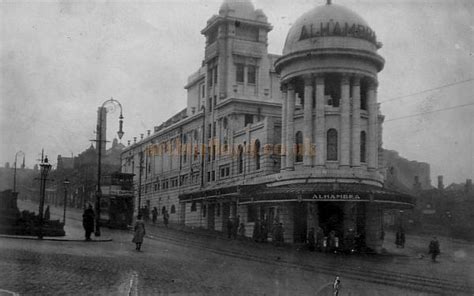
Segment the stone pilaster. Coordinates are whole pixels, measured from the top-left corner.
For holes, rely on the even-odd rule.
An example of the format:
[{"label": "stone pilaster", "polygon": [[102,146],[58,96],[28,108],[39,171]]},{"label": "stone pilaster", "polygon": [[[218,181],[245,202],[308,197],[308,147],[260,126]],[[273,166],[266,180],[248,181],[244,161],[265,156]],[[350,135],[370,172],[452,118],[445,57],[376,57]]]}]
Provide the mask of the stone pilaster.
[{"label": "stone pilaster", "polygon": [[367,97],[368,113],[368,139],[367,143],[368,149],[368,168],[371,170],[375,170],[377,167],[378,152],[377,149],[377,134],[378,130],[377,125],[378,124],[377,119],[378,114],[376,98],[376,88],[377,86],[375,82],[372,82],[369,87]]},{"label": "stone pilaster", "polygon": [[286,146],[287,152],[286,169],[293,170],[295,161],[294,157],[295,131],[294,122],[295,100],[295,92],[294,85],[290,83],[288,86],[287,101],[287,139],[286,137],[287,144]]},{"label": "stone pilaster", "polygon": [[321,167],[325,165],[326,144],[325,117],[325,110],[324,93],[325,89],[324,78],[325,77],[321,76],[316,78],[316,107],[315,105],[316,113],[316,121],[315,119],[316,126],[315,130],[316,130],[315,140],[316,148],[316,166]]},{"label": "stone pilaster", "polygon": [[281,138],[281,168],[282,170],[286,168],[286,159],[287,151],[286,147],[287,129],[287,86],[282,84],[281,88],[282,100],[282,117]]},{"label": "stone pilaster", "polygon": [[360,166],[360,134],[361,130],[360,109],[360,77],[356,75],[353,79],[352,88],[352,138],[351,161],[351,165],[354,167]]},{"label": "stone pilaster", "polygon": [[312,166],[312,159],[311,146],[313,141],[312,138],[312,132],[313,128],[312,121],[312,109],[313,81],[311,76],[304,77],[304,86],[305,84],[304,92],[304,120],[303,143],[303,151],[304,159],[303,157],[304,166]]},{"label": "stone pilaster", "polygon": [[341,82],[341,138],[341,151],[340,166],[349,166],[350,162],[350,144],[351,140],[350,129],[350,103],[349,99],[350,91],[350,85],[349,76],[343,75]]}]

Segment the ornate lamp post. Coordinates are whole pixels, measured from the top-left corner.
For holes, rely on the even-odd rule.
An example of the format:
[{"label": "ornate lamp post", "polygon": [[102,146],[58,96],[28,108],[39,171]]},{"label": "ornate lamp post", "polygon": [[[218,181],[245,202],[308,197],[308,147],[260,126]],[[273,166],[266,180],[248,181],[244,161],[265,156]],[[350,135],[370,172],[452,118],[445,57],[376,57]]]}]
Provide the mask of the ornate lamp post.
[{"label": "ornate lamp post", "polygon": [[64,205],[63,212],[63,224],[65,225],[66,214],[67,198],[67,190],[68,186],[70,183],[68,179],[66,179],[63,181],[64,193],[64,198],[63,207]]},{"label": "ornate lamp post", "polygon": [[21,149],[20,151],[16,152],[15,157],[14,167],[14,171],[13,188],[13,192],[16,192],[16,182],[17,166],[17,156],[20,154],[25,155],[23,151],[22,153]]},{"label": "ornate lamp post", "polygon": [[99,110],[99,117],[97,127],[97,134],[98,138],[97,140],[98,162],[97,186],[96,195],[96,223],[95,236],[100,236],[100,199],[102,194],[101,189],[101,167],[102,147],[102,143],[106,142],[105,135],[102,134],[103,120],[104,122],[103,113],[107,113],[106,105],[118,105],[120,109],[119,124],[119,130],[117,133],[120,140],[123,137],[124,133],[122,129],[123,127],[123,121],[122,108],[121,103],[112,98],[103,103]]},{"label": "ornate lamp post", "polygon": [[46,182],[48,173],[51,169],[51,164],[48,163],[48,159],[46,155],[43,161],[40,165],[41,171],[41,191],[39,207],[39,227],[38,238],[42,239],[43,237],[42,229],[43,225],[43,211],[45,195]]}]

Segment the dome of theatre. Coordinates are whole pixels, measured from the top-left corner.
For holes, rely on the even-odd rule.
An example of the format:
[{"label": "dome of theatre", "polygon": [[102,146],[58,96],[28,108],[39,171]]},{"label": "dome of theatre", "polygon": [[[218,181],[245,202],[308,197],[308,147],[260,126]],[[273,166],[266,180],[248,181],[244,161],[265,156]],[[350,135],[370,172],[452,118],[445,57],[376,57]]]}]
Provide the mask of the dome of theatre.
[{"label": "dome of theatre", "polygon": [[380,47],[380,43],[377,42],[375,33],[363,18],[351,10],[340,5],[330,3],[316,7],[299,17],[289,30],[283,51],[283,55],[287,55],[298,52],[312,50],[334,48],[364,50],[374,52]]}]

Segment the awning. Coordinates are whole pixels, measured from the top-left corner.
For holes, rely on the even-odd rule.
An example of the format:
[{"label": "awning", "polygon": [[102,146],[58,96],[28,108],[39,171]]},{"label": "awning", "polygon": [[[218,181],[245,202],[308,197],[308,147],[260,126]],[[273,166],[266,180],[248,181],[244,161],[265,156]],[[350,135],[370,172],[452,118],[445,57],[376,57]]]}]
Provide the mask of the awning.
[{"label": "awning", "polygon": [[251,192],[244,192],[239,198],[239,204],[267,203],[290,202],[316,202],[320,201],[343,202],[351,201],[352,202],[372,202],[408,208],[414,207],[416,203],[415,197],[404,193],[394,191],[371,185],[352,183],[339,183],[334,183],[295,184],[276,187],[270,187],[263,185]]}]

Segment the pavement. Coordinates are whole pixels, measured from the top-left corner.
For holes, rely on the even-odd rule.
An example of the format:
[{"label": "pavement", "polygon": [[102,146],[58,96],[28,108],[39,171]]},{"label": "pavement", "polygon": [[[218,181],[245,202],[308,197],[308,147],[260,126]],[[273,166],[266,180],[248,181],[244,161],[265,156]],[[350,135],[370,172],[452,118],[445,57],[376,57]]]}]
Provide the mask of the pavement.
[{"label": "pavement", "polygon": [[[61,241],[82,242],[88,243],[109,242],[113,240],[105,228],[101,228],[101,236],[97,237],[93,235],[91,241],[85,241],[84,231],[82,229],[82,225],[77,226],[82,222],[82,212],[78,209],[67,208],[67,223],[64,227],[65,232],[65,236],[57,237],[45,236],[41,239],[36,236],[12,235],[0,234],[0,238],[24,239],[29,240]],[[27,200],[18,200],[17,204],[20,211],[26,210],[38,213],[38,206],[37,204]],[[57,219],[62,221],[63,215],[63,208],[52,206],[54,205],[49,205],[51,218],[53,220]]]}]

